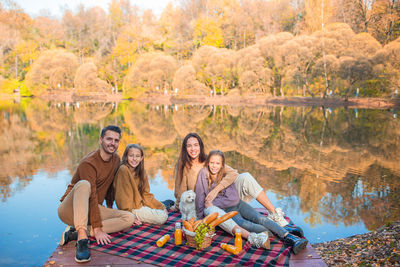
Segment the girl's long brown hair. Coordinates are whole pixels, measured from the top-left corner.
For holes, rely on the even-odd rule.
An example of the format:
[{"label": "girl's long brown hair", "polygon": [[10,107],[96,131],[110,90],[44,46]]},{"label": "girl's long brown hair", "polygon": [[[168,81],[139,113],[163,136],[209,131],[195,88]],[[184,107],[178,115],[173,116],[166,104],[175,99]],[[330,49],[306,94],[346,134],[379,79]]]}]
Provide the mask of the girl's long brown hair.
[{"label": "girl's long brown hair", "polygon": [[204,145],[202,140],[198,134],[196,133],[190,133],[185,136],[185,137],[182,143],[182,145],[177,165],[177,172],[178,172],[176,184],[180,184],[183,176],[183,171],[185,167],[186,166],[191,167],[192,163],[191,164],[191,159],[187,151],[187,143],[189,138],[195,138],[198,140],[200,148],[199,161],[201,163],[205,162],[207,156],[205,153]]},{"label": "girl's long brown hair", "polygon": [[141,162],[134,168],[135,176],[137,176],[139,179],[139,183],[138,188],[140,193],[142,193],[144,191],[145,183],[145,179],[144,160],[144,154],[143,150],[140,145],[136,144],[128,144],[126,148],[122,157],[122,161],[120,165],[125,164],[130,166],[127,159],[129,151],[131,148],[135,148],[139,150],[143,158]]},{"label": "girl's long brown hair", "polygon": [[215,185],[219,184],[222,179],[226,174],[225,167],[225,157],[223,152],[219,150],[213,150],[211,151],[210,151],[207,158],[205,162],[205,166],[206,166],[209,173],[209,186],[213,183],[211,179],[211,173],[209,169],[209,165],[210,159],[211,157],[217,155],[221,157],[222,159],[222,166],[218,173],[217,174],[216,180],[214,183]]}]

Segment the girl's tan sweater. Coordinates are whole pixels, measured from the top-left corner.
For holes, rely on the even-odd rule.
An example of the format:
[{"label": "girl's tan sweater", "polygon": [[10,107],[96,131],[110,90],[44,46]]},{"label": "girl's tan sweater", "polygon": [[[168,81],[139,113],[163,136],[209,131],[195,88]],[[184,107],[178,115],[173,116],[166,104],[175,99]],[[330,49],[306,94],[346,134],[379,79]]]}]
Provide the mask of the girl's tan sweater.
[{"label": "girl's tan sweater", "polygon": [[129,211],[131,211],[134,209],[138,209],[144,206],[149,207],[153,209],[164,209],[165,207],[162,203],[158,201],[150,191],[149,181],[146,172],[144,176],[145,178],[145,186],[143,192],[139,192],[139,178],[135,174],[134,169],[126,164],[122,164],[118,170],[113,184],[115,193],[115,199],[118,209]]}]

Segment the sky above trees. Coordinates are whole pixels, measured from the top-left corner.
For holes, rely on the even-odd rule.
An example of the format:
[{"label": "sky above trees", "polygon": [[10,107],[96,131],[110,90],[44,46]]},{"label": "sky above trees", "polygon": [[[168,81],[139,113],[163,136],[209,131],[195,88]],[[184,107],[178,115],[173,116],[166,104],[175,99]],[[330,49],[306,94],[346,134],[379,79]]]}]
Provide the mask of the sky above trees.
[{"label": "sky above trees", "polygon": [[[104,10],[108,10],[108,7],[111,1],[109,0],[40,0],[36,1],[28,0],[15,0],[21,8],[31,16],[35,16],[39,15],[44,12],[48,12],[54,16],[61,17],[63,13],[63,10],[68,9],[75,10],[79,5],[83,4],[87,8],[91,7],[98,6],[104,9]],[[162,0],[130,0],[131,4],[136,5],[140,10],[151,9],[155,15],[160,15],[162,11],[165,7],[170,1]]]}]

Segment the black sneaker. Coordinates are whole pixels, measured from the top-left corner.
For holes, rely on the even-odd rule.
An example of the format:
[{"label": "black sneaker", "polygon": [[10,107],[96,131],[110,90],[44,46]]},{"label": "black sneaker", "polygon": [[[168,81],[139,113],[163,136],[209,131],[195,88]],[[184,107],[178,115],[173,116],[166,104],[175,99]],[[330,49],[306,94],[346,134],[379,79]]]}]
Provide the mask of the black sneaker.
[{"label": "black sneaker", "polygon": [[168,199],[164,201],[162,201],[162,202],[168,211],[175,203],[173,200]]},{"label": "black sneaker", "polygon": [[284,237],[283,241],[285,245],[291,247],[292,252],[296,255],[306,248],[308,241],[308,240],[300,238],[294,235],[289,233]]},{"label": "black sneaker", "polygon": [[76,244],[76,250],[75,261],[79,263],[87,262],[90,261],[91,257],[90,259],[89,241],[88,239],[80,239],[82,240],[78,240]]},{"label": "black sneaker", "polygon": [[62,246],[66,244],[71,241],[76,240],[77,240],[78,234],[75,228],[70,226],[67,226],[63,233],[59,244]]},{"label": "black sneaker", "polygon": [[301,238],[304,237],[304,233],[302,229],[300,227],[288,224],[289,225],[284,226],[283,228],[287,230],[289,233],[297,236]]}]

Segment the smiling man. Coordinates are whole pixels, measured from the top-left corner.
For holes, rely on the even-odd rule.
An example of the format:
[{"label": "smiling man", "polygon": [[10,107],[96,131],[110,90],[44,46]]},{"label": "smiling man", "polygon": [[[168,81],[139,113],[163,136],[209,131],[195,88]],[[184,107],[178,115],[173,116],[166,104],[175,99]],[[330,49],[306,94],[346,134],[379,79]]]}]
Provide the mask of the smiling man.
[{"label": "smiling man", "polygon": [[[80,162],[68,188],[61,199],[61,203],[58,209],[59,218],[68,225],[61,238],[60,245],[63,245],[72,240],[77,240],[75,261],[80,262],[86,262],[90,260],[90,254],[88,236],[94,236],[98,244],[107,244],[111,242],[109,233],[120,231],[129,227],[133,224],[134,218],[131,212],[112,209],[114,198],[112,187],[113,180],[120,163],[120,158],[117,152],[121,135],[120,127],[111,125],[102,129],[99,139],[100,149],[92,152],[85,156]],[[107,208],[101,204],[106,200]]]}]

